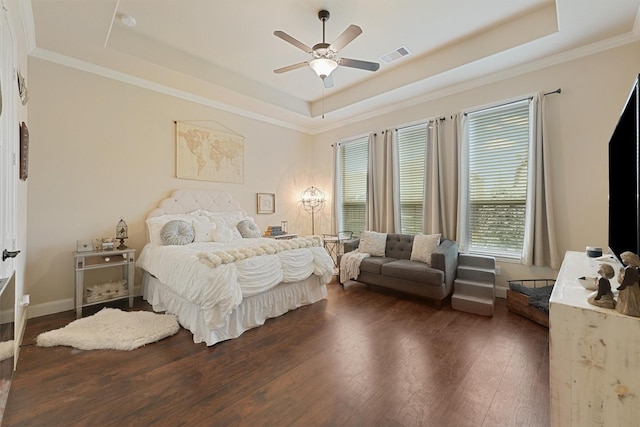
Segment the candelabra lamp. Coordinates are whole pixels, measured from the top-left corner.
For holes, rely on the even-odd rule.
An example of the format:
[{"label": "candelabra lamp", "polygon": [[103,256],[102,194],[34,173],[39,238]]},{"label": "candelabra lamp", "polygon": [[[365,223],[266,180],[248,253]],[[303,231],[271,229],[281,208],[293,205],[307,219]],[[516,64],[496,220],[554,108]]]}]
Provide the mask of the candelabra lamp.
[{"label": "candelabra lamp", "polygon": [[314,218],[316,213],[323,209],[325,204],[325,194],[316,187],[311,186],[302,192],[301,197],[301,201],[304,208],[307,212],[311,213],[312,219],[312,234],[315,234],[315,222]]},{"label": "candelabra lamp", "polygon": [[120,240],[120,245],[116,248],[119,250],[127,249],[127,247],[124,243],[124,240],[128,238],[128,227],[126,223],[123,219],[124,218],[120,218],[120,220],[117,225],[116,228],[116,239]]}]

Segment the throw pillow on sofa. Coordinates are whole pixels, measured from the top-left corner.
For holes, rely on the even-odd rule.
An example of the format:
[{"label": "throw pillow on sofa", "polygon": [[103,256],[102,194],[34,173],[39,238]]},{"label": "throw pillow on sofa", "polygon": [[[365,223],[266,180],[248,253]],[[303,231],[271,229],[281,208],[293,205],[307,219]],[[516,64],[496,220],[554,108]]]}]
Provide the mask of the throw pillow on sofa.
[{"label": "throw pillow on sofa", "polygon": [[429,235],[419,234],[414,236],[412,252],[409,260],[422,262],[430,266],[431,264],[431,256],[433,252],[440,244],[441,234],[433,234]]},{"label": "throw pillow on sofa", "polygon": [[359,252],[368,254],[372,256],[385,256],[385,251],[387,235],[386,233],[381,233],[370,231],[363,231],[360,236],[359,248]]}]

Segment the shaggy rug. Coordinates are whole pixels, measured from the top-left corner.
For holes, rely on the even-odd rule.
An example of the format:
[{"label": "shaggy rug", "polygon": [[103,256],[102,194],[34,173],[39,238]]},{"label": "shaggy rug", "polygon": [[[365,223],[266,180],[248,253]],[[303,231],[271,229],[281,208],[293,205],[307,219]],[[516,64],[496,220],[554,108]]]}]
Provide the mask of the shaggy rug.
[{"label": "shaggy rug", "polygon": [[40,334],[35,341],[38,346],[47,347],[62,345],[69,346],[83,350],[105,349],[126,350],[132,350],[149,343],[155,342],[177,333],[179,329],[179,325],[175,316],[168,314],[157,314],[152,312],[142,311],[127,312],[111,308],[104,308],[94,315],[76,320],[62,328]]},{"label": "shaggy rug", "polygon": [[2,361],[9,358],[14,357],[14,340],[10,340],[6,341],[0,342],[0,361]]}]

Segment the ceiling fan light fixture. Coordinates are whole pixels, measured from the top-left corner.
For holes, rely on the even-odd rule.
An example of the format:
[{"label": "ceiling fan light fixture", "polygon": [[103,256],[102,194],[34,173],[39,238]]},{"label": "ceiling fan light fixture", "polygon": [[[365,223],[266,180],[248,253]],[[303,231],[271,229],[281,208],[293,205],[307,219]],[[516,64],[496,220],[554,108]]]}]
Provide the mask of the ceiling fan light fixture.
[{"label": "ceiling fan light fixture", "polygon": [[316,73],[318,77],[323,78],[327,77],[337,68],[338,64],[336,61],[328,58],[319,58],[312,60],[309,64],[312,70]]}]

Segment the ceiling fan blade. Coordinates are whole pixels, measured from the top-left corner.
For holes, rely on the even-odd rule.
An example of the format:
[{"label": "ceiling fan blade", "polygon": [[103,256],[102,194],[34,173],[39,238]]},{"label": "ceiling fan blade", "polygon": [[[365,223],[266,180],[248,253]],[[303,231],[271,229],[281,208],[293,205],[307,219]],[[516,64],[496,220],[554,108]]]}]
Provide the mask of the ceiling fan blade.
[{"label": "ceiling fan blade", "polygon": [[362,29],[358,26],[353,24],[343,31],[343,33],[331,44],[330,48],[335,52],[338,52],[351,42],[362,33]]},{"label": "ceiling fan blade", "polygon": [[360,60],[351,59],[347,58],[339,58],[339,65],[348,67],[361,69],[371,71],[377,71],[381,65],[378,63]]},{"label": "ceiling fan blade", "polygon": [[277,69],[274,70],[274,73],[279,74],[293,70],[304,67],[308,65],[308,60],[304,62],[298,63],[287,66]]},{"label": "ceiling fan blade", "polygon": [[282,31],[276,30],[278,31],[274,31],[274,35],[293,45],[306,52],[306,53],[310,53],[312,52],[312,48],[301,42],[293,37]]},{"label": "ceiling fan blade", "polygon": [[332,88],[334,85],[333,78],[331,74],[330,75],[326,77],[323,79],[323,83],[325,88]]}]

